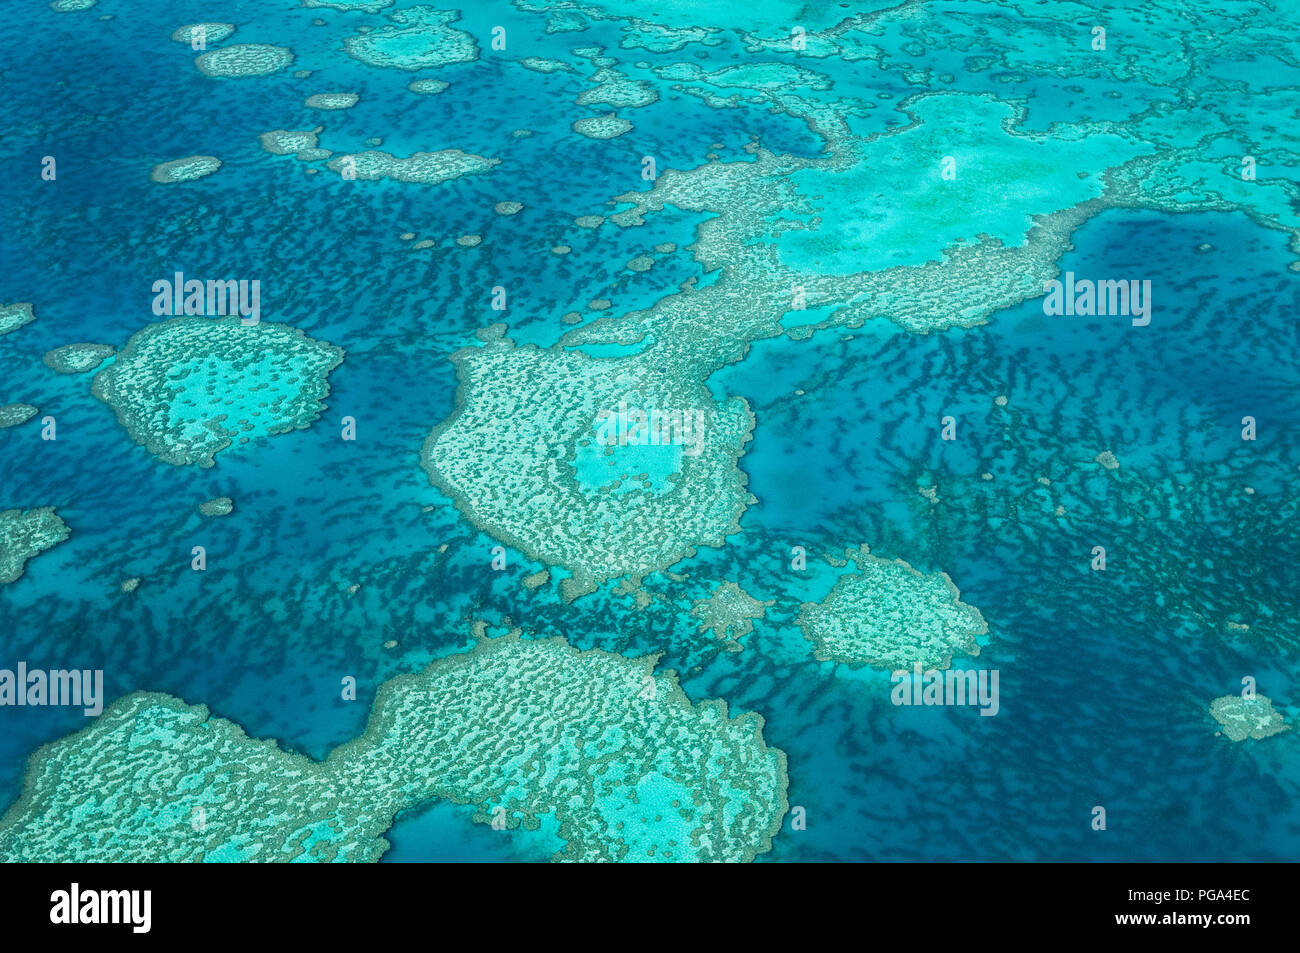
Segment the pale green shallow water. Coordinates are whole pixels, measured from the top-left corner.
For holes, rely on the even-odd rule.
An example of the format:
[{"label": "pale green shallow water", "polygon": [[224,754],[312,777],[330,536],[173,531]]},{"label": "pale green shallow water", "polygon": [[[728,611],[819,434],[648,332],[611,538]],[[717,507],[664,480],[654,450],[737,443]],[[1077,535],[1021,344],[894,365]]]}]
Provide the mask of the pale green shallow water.
[{"label": "pale green shallow water", "polygon": [[[967,2],[809,6],[793,3],[489,3],[438,12],[405,0],[369,13],[278,0],[231,13],[202,0],[104,0],[80,13],[25,6],[0,24],[8,200],[0,211],[0,402],[39,410],[0,434],[0,513],[52,507],[69,529],[21,543],[21,577],[0,587],[0,667],[103,668],[109,714],[93,724],[70,707],[0,707],[1,857],[62,843],[69,856],[241,859],[1012,860],[1274,860],[1296,854],[1297,733],[1230,742],[1208,710],[1250,676],[1290,725],[1297,718],[1297,552],[1298,154],[1284,120],[1300,107],[1299,11],[1209,0],[1148,4]],[[1001,671],[1000,713],[891,705],[889,673],[856,654],[918,619],[955,619],[943,572],[988,626],[953,635],[953,666]],[[128,342],[157,323],[150,288],[175,274],[262,282],[259,336],[177,338],[133,377]],[[599,447],[594,417],[619,402],[712,414],[701,455],[674,446]],[[1068,270],[1081,278],[1152,281],[1153,321],[1043,314],[1042,282]],[[476,643],[469,620],[573,646],[573,663],[503,656],[473,684],[442,685]],[[248,58],[265,76],[206,77],[177,28],[229,19],[208,49],[249,44],[292,51]],[[915,568],[916,589],[836,603],[856,569],[843,555],[862,545]],[[727,581],[764,606],[734,650],[691,613]],[[19,799],[31,753],[67,768],[48,814]],[[42,355],[80,341],[118,349],[97,371],[58,375]],[[221,168],[192,182],[151,182],[154,167],[190,156],[217,156]],[[798,620],[818,602],[848,613],[819,646]],[[324,153],[271,154],[259,137],[279,129]],[[613,114],[620,136],[593,140],[573,123]],[[350,109],[312,110],[313,94],[357,93]],[[204,518],[199,503],[231,497],[231,514]],[[1099,803],[1113,820],[1104,839],[1088,826]],[[570,65],[545,74],[518,64],[526,56]],[[37,176],[31,156],[57,159],[54,181]]]}]

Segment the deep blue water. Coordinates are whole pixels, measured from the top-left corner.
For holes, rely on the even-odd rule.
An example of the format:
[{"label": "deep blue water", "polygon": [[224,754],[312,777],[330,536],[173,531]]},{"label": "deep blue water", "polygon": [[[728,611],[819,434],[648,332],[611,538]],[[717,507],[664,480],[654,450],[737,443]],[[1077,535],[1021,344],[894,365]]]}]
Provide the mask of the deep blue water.
[{"label": "deep blue water", "polygon": [[[765,739],[789,755],[790,803],[808,808],[808,830],[781,833],[768,860],[1290,859],[1300,853],[1298,733],[1233,746],[1215,735],[1206,707],[1251,674],[1291,721],[1300,713],[1297,482],[1300,400],[1295,362],[1300,281],[1283,237],[1234,214],[1105,213],[1082,227],[1059,266],[1078,275],[1150,277],[1157,297],[1151,326],[1134,329],[1125,318],[1047,318],[1038,300],[994,314],[986,326],[915,337],[886,324],[757,342],[748,357],[709,380],[716,394],[746,396],[759,422],[741,466],[758,501],[724,549],[702,551],[676,568],[698,581],[660,587],[694,599],[709,580],[734,579],[758,598],[784,600],[731,655],[660,604],[641,614],[606,589],[569,606],[517,582],[540,567],[513,553],[508,573],[486,571],[493,540],[468,525],[419,468],[420,444],[455,405],[452,354],[489,321],[506,321],[515,340],[550,346],[564,330],[558,318],[617,287],[616,313],[647,306],[702,270],[683,249],[638,276],[622,265],[658,242],[689,246],[702,217],[672,211],[637,229],[580,230],[574,216],[607,213],[610,195],[640,189],[639,156],[652,149],[662,168],[695,166],[711,141],[734,161],[754,135],[772,150],[814,155],[821,146],[802,123],[764,109],[717,110],[680,93],[636,112],[637,140],[594,142],[569,134],[578,80],[477,63],[435,72],[453,85],[432,98],[403,91],[416,74],[365,67],[337,49],[351,25],[381,20],[279,2],[102,1],[89,13],[56,15],[37,3],[0,21],[3,149],[0,153],[0,301],[34,301],[39,320],[0,341],[0,404],[23,400],[58,418],[58,441],[40,441],[36,422],[0,434],[0,509],[55,505],[73,537],[29,563],[23,579],[0,590],[0,650],[35,667],[103,667],[110,699],[140,689],[169,692],[316,758],[360,731],[377,684],[468,645],[467,618],[507,616],[581,646],[663,654],[692,698],[720,697],[766,718]],[[221,454],[212,470],[165,465],[131,442],[84,376],[56,376],[40,363],[47,349],[78,340],[120,344],[150,321],[151,282],[178,269],[196,277],[260,277],[264,319],[287,322],[347,351],[316,426]],[[783,572],[791,545],[833,553],[863,543],[926,571],[946,571],[991,625],[979,664],[1002,671],[1001,714],[890,706],[882,677],[814,661],[788,606],[824,597],[834,576]],[[493,173],[426,188],[388,182],[346,183],[260,149],[259,132],[321,126],[323,147],[352,152],[374,135],[394,154],[454,147],[504,159]],[[398,820],[387,859],[544,859],[555,849],[552,833],[496,835],[458,807],[435,805]],[[182,23],[237,21],[239,42],[277,42],[295,49],[296,64],[277,76],[228,82],[203,77],[169,33]],[[27,754],[84,724],[83,716],[56,709],[5,709],[0,737],[0,803],[17,797]],[[672,61],[617,48],[617,27],[546,36],[536,16],[468,5],[462,27],[481,37],[500,22],[542,56],[599,43],[626,60]],[[172,190],[148,181],[155,163],[198,152],[222,156],[221,173]],[[413,252],[398,236],[483,235],[482,246]],[[310,93],[342,90],[362,95],[354,110],[323,114],[300,105]],[[1068,99],[1055,85],[1030,110],[1035,128],[1047,127]],[[194,507],[219,494],[235,498],[234,516],[204,521]],[[490,287],[510,284],[509,312],[490,311]],[[361,697],[339,701],[339,675],[356,675]],[[1089,551],[1100,543],[1110,555],[1107,573],[1089,570]],[[1083,81],[1090,115],[1115,104]],[[209,571],[189,572],[189,550],[206,545]],[[342,415],[358,419],[356,443],[336,439]],[[958,441],[937,439],[942,416],[958,418]],[[1257,442],[1239,439],[1241,416],[1260,420]],[[1122,462],[1113,475],[1091,462],[1107,448]],[[1106,806],[1109,830],[1089,830],[1093,806]],[[57,181],[40,180],[43,155],[58,159]],[[526,204],[513,218],[491,211],[503,199]],[[883,128],[883,106],[854,131]],[[133,575],[144,581],[128,596],[117,585]],[[915,490],[936,485],[937,506]]]}]

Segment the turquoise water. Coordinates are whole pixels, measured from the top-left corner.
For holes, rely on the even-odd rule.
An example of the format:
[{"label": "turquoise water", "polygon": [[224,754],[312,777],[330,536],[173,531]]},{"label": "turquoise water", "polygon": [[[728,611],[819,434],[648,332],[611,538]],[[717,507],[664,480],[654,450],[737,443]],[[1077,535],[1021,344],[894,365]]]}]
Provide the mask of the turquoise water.
[{"label": "turquoise water", "polygon": [[[628,655],[659,653],[690,695],[763,715],[765,741],[788,755],[789,804],[807,809],[806,831],[785,820],[764,860],[1286,860],[1299,853],[1297,731],[1234,745],[1217,736],[1207,706],[1251,675],[1293,726],[1300,713],[1298,274],[1287,209],[1273,197],[1250,209],[1108,207],[1088,217],[1053,263],[1079,277],[1151,279],[1157,318],[1140,329],[1123,316],[1045,317],[1040,298],[993,309],[983,325],[913,335],[885,319],[750,341],[743,359],[708,373],[711,394],[746,398],[758,422],[738,464],[755,499],[723,547],[703,546],[642,585],[657,597],[641,608],[611,582],[569,604],[554,585],[522,587],[543,566],[510,546],[505,571],[490,568],[497,537],[469,522],[420,467],[424,439],[456,409],[454,354],[495,322],[520,346],[556,347],[571,328],[636,314],[687,285],[697,293],[721,279],[691,249],[717,213],[670,205],[637,227],[580,228],[573,219],[623,210],[616,196],[653,188],[640,174],[647,153],[663,171],[754,161],[748,145],[809,161],[831,148],[806,120],[763,100],[721,106],[655,75],[654,67],[789,62],[791,53],[748,50],[737,29],[775,37],[804,15],[810,32],[835,25],[848,10],[758,3],[746,24],[696,4],[603,6],[671,25],[718,26],[717,44],[664,52],[621,47],[621,22],[588,18],[582,31],[545,33],[546,14],[505,3],[467,5],[457,26],[476,37],[479,60],[414,71],[366,66],[343,53],[342,40],[410,2],[373,14],[301,8],[295,0],[103,0],[80,14],[15,3],[2,20],[0,302],[33,301],[38,320],[0,339],[0,404],[24,401],[57,418],[58,440],[40,440],[40,418],[0,434],[0,510],[54,505],[73,533],[0,590],[0,667],[103,668],[108,701],[139,689],[170,693],[316,759],[362,731],[378,684],[470,646],[469,619],[486,619]],[[1255,62],[1228,55],[1203,63],[1200,83],[1182,81],[1176,44],[1142,38],[1150,72],[1129,78],[1080,58],[1066,18],[993,4],[944,3],[870,24],[856,42],[886,51],[869,62],[807,56],[799,62],[832,82],[802,94],[819,109],[841,109],[850,135],[876,136],[909,122],[897,105],[920,91],[970,92],[968,138],[927,131],[924,150],[897,136],[844,172],[809,166],[786,177],[795,195],[825,195],[824,232],[772,229],[775,261],[829,275],[922,263],[983,233],[1022,246],[1027,221],[1099,195],[1098,174],[1159,146],[1193,148],[1235,110],[1274,109],[1216,168],[1251,148],[1276,182],[1297,180],[1278,116],[1300,103],[1297,35]],[[79,340],[121,345],[151,322],[152,282],[173,274],[261,280],[261,316],[345,349],[319,421],[219,453],[212,469],[164,464],[131,440],[82,375],[57,375],[40,362],[47,350]],[[795,620],[800,604],[825,599],[839,574],[814,555],[860,545],[950,578],[990,624],[979,658],[956,663],[1002,671],[1001,712],[891,706],[887,673],[816,661]],[[434,802],[397,818],[384,860],[547,860],[560,846],[557,829],[494,831],[467,807]],[[261,148],[259,133],[319,127],[322,148],[396,154],[455,149],[503,160],[492,171],[435,185],[349,180]],[[572,49],[596,46],[660,94],[657,103],[623,111],[635,132],[603,142],[570,131],[593,68]],[[207,19],[237,23],[233,42],[288,46],[295,63],[274,76],[207,78],[171,31]],[[29,753],[86,725],[78,709],[0,708],[0,803],[17,800]],[[773,605],[734,653],[699,628],[689,609],[725,579]],[[648,473],[652,494],[671,484],[680,447],[619,448],[612,469],[593,447],[578,452],[578,479],[592,491],[624,473]],[[897,170],[967,144],[990,171],[954,206]],[[1090,122],[1134,125],[982,151],[1012,106],[1029,133]],[[221,157],[219,173],[179,186],[150,182],[155,164],[197,153]],[[1156,130],[1159,109],[1185,84],[1206,101],[1201,119]],[[594,358],[654,354],[655,335],[638,343],[581,345]],[[837,304],[772,316],[801,332],[829,321]],[[653,816],[681,792],[649,777],[639,817]],[[327,113],[302,105],[309,94],[357,92],[356,107]],[[542,75],[516,66],[523,55],[564,59],[576,70]],[[235,500],[232,516],[208,520],[195,507],[218,495]],[[451,84],[436,96],[408,92],[408,82],[433,76]],[[809,550],[807,574],[787,572],[792,546]],[[1240,440],[1242,416],[1258,418],[1258,440]],[[1094,805],[1107,807],[1109,830],[1089,829]],[[190,571],[192,546],[206,547],[207,571]],[[1108,552],[1106,573],[1089,570],[1094,545]],[[958,440],[937,439],[944,416],[957,420]],[[1121,461],[1113,473],[1092,462],[1105,449]],[[339,440],[344,415],[356,419],[357,440]],[[357,678],[356,700],[339,697],[342,676]],[[502,53],[489,48],[495,25],[511,38]],[[45,155],[58,160],[54,182],[39,176]],[[625,264],[649,252],[656,263],[640,273]],[[496,285],[510,291],[505,311],[491,307]],[[500,201],[522,202],[519,215],[493,213]],[[886,210],[864,216],[863,195]]]}]

